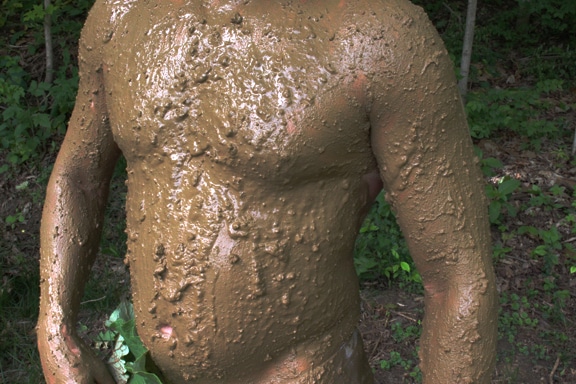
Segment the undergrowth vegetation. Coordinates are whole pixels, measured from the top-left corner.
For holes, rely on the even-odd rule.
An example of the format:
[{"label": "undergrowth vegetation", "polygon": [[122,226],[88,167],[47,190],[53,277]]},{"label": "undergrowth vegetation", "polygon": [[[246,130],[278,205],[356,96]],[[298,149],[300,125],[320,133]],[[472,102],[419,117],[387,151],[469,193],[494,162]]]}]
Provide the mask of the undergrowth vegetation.
[{"label": "undergrowth vegetation", "polygon": [[[480,4],[466,110],[481,166],[487,178],[486,193],[490,200],[489,213],[493,236],[493,256],[500,295],[498,372],[495,383],[539,383],[539,376],[532,381],[530,370],[542,366],[550,383],[576,382],[576,349],[569,341],[574,338],[576,269],[576,193],[573,173],[564,172],[576,168],[570,147],[575,128],[576,102],[576,2],[560,0],[495,0]],[[2,0],[0,6],[0,186],[6,194],[0,213],[3,222],[0,252],[0,383],[35,383],[42,382],[33,332],[38,306],[38,226],[43,194],[56,150],[61,142],[77,91],[76,44],[86,13],[94,0],[54,0],[47,11],[36,0]],[[101,329],[87,335],[100,349],[116,349],[122,375],[132,374],[133,382],[157,382],[145,373],[144,352],[136,341],[129,306],[113,311],[126,293],[126,288],[105,283],[117,278],[113,268],[122,269],[125,246],[123,203],[125,196],[122,163],[116,171],[101,249],[108,262],[88,284],[83,309],[88,315],[80,321],[85,326],[104,320],[97,314],[113,314]],[[421,281],[390,207],[381,193],[361,228],[355,248],[355,266],[364,287],[399,287],[418,296],[422,294]],[[420,328],[417,320],[408,324],[388,316],[385,329],[397,344],[377,361],[377,369],[388,372],[397,371],[404,382],[421,382],[416,351]],[[429,14],[443,38],[458,69],[464,31],[465,1],[417,1]],[[56,57],[53,83],[44,82],[45,61],[43,23],[46,11],[51,15]],[[397,311],[386,309],[386,317]],[[536,168],[546,162],[547,170]]]},{"label": "undergrowth vegetation", "polygon": [[[62,136],[65,131],[67,121],[74,104],[78,80],[75,48],[86,13],[93,1],[89,0],[57,0],[45,11],[40,3],[34,0],[10,1],[2,1],[2,11],[0,15],[0,28],[3,32],[0,47],[0,143],[5,155],[5,163],[0,166],[0,172],[5,172],[27,162],[37,162],[39,158],[49,150],[54,151],[57,145],[53,138]],[[52,84],[44,83],[44,50],[43,23],[45,12],[52,14],[52,32],[55,37],[57,56],[57,69]]]}]

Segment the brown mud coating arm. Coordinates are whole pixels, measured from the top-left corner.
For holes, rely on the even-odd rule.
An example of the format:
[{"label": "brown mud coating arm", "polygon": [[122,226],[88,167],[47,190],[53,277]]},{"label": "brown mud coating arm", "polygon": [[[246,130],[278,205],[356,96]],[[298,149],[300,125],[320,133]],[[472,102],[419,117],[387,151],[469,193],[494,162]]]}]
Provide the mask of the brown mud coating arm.
[{"label": "brown mud coating arm", "polygon": [[497,301],[492,263],[486,199],[483,194],[483,181],[475,159],[464,112],[457,90],[453,67],[440,38],[421,10],[409,9],[409,16],[391,28],[389,36],[402,36],[390,42],[395,48],[395,54],[387,57],[380,65],[386,69],[375,75],[372,84],[372,144],[389,201],[394,209],[418,269],[422,276],[425,290],[425,315],[420,346],[421,367],[425,384],[468,383],[490,383],[495,363],[497,331]]},{"label": "brown mud coating arm", "polygon": [[37,328],[38,344],[43,369],[47,383],[115,383],[105,366],[76,335],[76,324],[79,305],[90,270],[97,253],[110,179],[120,152],[113,140],[107,118],[105,96],[100,65],[99,50],[95,47],[87,48],[86,42],[98,41],[89,18],[83,33],[80,49],[80,84],[75,107],[64,141],[59,153],[48,185],[41,226],[41,294],[39,320]]}]

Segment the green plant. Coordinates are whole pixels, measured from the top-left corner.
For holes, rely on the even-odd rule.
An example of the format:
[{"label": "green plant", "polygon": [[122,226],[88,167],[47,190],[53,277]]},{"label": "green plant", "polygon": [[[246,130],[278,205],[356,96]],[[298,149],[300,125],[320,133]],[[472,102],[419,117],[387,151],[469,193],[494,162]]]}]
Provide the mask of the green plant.
[{"label": "green plant", "polygon": [[5,219],[5,223],[13,228],[13,230],[17,223],[25,223],[26,221],[24,213],[20,211],[12,215],[7,216]]},{"label": "green plant", "polygon": [[[22,65],[22,51],[18,48],[27,48],[26,55],[37,56],[37,52],[43,49],[43,19],[46,12],[38,2],[27,0],[3,0],[3,17],[0,17],[0,25],[8,34],[0,38],[0,43],[8,43],[9,49],[0,49],[0,148],[7,153],[6,158],[7,162],[0,167],[0,173],[6,172],[10,167],[14,167],[55,148],[54,138],[62,136],[65,131],[67,121],[72,110],[77,89],[78,76],[74,57],[68,45],[76,43],[86,11],[92,4],[93,0],[55,0],[47,11],[53,16],[53,33],[58,44],[60,53],[54,81],[50,84],[38,80],[42,73],[34,73]],[[28,45],[18,45],[23,36],[33,37]]]},{"label": "green plant", "polygon": [[[56,79],[53,86],[32,80],[27,87],[21,85],[8,83],[6,79],[0,78],[0,105],[6,105],[0,116],[0,142],[2,147],[8,151],[7,161],[12,164],[20,164],[39,154],[46,149],[50,139],[56,134],[62,135],[65,131],[65,124],[71,111],[76,91],[77,76],[72,79]],[[45,100],[52,99],[53,103],[49,105]],[[6,165],[1,171],[7,171]],[[8,59],[7,63],[14,63]]]},{"label": "green plant", "polygon": [[405,241],[389,204],[385,201],[383,192],[377,198],[372,208],[360,229],[355,248],[355,256],[354,261],[357,273],[361,279],[377,279],[382,276],[386,277],[389,281],[398,281],[404,285],[421,284],[421,278],[414,266]]},{"label": "green plant", "polygon": [[495,170],[500,169],[504,166],[501,161],[495,158],[489,157],[485,158],[482,150],[475,146],[474,151],[476,156],[480,162],[480,167],[484,175],[490,177],[494,176]]},{"label": "green plant", "polygon": [[510,344],[515,344],[516,336],[520,327],[535,328],[539,322],[536,318],[530,316],[530,314],[532,307],[526,296],[521,297],[514,293],[511,294],[505,293],[501,295],[500,300],[501,307],[499,312],[499,338],[505,338]]},{"label": "green plant", "polygon": [[554,106],[542,96],[554,91],[561,90],[564,82],[560,80],[546,80],[538,82],[535,88],[500,89],[496,88],[486,88],[470,93],[466,107],[472,136],[478,139],[490,137],[498,132],[505,131],[511,131],[527,138],[532,146],[539,148],[541,137],[558,137],[561,133],[565,123],[560,119],[551,121],[539,118]]},{"label": "green plant", "polygon": [[500,224],[502,219],[503,209],[505,209],[507,214],[512,217],[517,216],[517,208],[509,202],[513,193],[519,188],[521,184],[519,180],[513,179],[507,176],[498,179],[496,186],[489,184],[486,185],[485,190],[487,196],[490,200],[489,213],[490,222],[494,224]]},{"label": "green plant", "polygon": [[493,260],[496,262],[504,258],[508,254],[512,251],[512,248],[503,246],[503,243],[498,241],[494,243],[493,248]]},{"label": "green plant", "polygon": [[397,342],[403,342],[409,340],[414,340],[419,338],[422,330],[420,326],[412,325],[408,325],[405,328],[401,322],[394,322],[391,324],[392,338]]},{"label": "green plant", "polygon": [[[31,363],[39,360],[38,353],[35,347],[35,338],[33,331],[37,316],[37,310],[39,303],[39,276],[37,268],[31,268],[29,255],[22,254],[11,246],[11,250],[0,248],[0,269],[2,276],[0,283],[0,352],[0,382],[11,383],[40,383],[42,376],[40,365]],[[15,273],[17,269],[22,269],[25,273]]]},{"label": "green plant", "polygon": [[95,341],[97,345],[106,347],[112,344],[112,352],[108,360],[109,365],[117,382],[121,384],[163,384],[160,378],[156,373],[152,372],[153,363],[149,356],[148,351],[141,341],[137,334],[136,329],[133,308],[132,304],[124,300],[110,316],[109,320],[105,324],[107,330],[99,334]]},{"label": "green plant", "polygon": [[408,376],[415,380],[417,382],[422,382],[422,377],[421,372],[419,368],[413,359],[404,359],[400,353],[396,351],[389,351],[389,359],[380,360],[380,368],[384,370],[390,370],[395,367],[400,367],[408,373]]}]

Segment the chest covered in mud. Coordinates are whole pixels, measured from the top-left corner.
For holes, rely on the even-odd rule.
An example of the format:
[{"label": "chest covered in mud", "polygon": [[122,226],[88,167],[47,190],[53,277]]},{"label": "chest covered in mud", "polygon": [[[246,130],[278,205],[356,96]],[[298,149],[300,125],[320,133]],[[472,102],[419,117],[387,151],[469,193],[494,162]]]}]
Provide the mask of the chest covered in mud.
[{"label": "chest covered in mud", "polygon": [[133,20],[129,14],[118,28],[106,49],[106,87],[111,92],[110,113],[115,138],[129,161],[150,157],[204,158],[220,164],[234,166],[245,165],[259,175],[269,177],[296,168],[301,172],[341,167],[346,163],[370,162],[369,127],[362,87],[358,81],[353,59],[343,54],[342,41],[334,38],[335,34],[317,19],[285,14],[284,22],[258,19],[233,13],[207,18],[181,11],[176,14],[168,13],[156,22]]}]

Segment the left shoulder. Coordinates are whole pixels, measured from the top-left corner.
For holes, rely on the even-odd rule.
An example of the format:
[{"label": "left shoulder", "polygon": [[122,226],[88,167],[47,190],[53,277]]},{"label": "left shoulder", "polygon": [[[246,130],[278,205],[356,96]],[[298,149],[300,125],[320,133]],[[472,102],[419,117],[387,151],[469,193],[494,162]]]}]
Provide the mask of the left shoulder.
[{"label": "left shoulder", "polygon": [[435,30],[427,15],[421,7],[415,5],[407,0],[340,0],[339,7],[345,9],[345,15],[342,20],[344,24],[355,24],[358,30],[364,34],[377,37],[383,32],[403,31],[408,33],[423,32],[430,29]]},{"label": "left shoulder", "polygon": [[365,73],[371,84],[383,91],[384,88],[393,93],[403,88],[413,88],[419,84],[432,83],[438,80],[449,84],[455,81],[453,65],[441,37],[423,9],[407,0],[343,0],[347,8],[345,20],[340,30],[341,36],[348,46],[348,50],[355,58],[358,69]]},{"label": "left shoulder", "polygon": [[407,0],[347,0],[347,17],[343,17],[349,25],[345,30],[350,34],[357,34],[363,37],[362,42],[362,50],[367,52],[372,59],[399,59],[407,56],[412,51],[416,54],[430,51],[431,49],[444,50],[443,42],[434,26],[423,9]]}]

